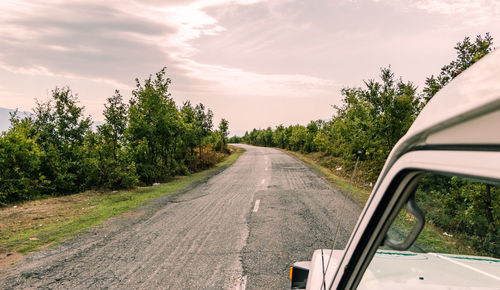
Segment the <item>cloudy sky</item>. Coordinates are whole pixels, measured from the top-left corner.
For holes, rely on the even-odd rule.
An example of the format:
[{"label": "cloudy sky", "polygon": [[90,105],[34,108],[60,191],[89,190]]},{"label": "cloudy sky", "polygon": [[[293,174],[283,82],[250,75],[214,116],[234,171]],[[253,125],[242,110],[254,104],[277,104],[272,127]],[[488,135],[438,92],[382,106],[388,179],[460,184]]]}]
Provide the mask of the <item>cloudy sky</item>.
[{"label": "cloudy sky", "polygon": [[34,105],[34,97],[44,101],[56,86],[70,86],[94,120],[100,120],[104,102],[117,88],[129,98],[136,77],[142,79],[166,66],[172,82],[171,92],[178,105],[188,99],[195,103],[202,102],[214,111],[216,122],[223,117],[229,120],[231,133],[240,134],[249,129],[284,124],[306,123],[312,119],[328,119],[334,113],[330,105],[339,104],[341,87],[361,85],[363,80],[377,77],[380,67],[391,65],[395,74],[422,86],[425,77],[439,72],[439,68],[454,58],[453,46],[465,37],[491,32],[497,47],[500,42],[500,1],[494,0],[201,0],[40,1],[1,0],[0,8],[0,107],[30,110]]}]

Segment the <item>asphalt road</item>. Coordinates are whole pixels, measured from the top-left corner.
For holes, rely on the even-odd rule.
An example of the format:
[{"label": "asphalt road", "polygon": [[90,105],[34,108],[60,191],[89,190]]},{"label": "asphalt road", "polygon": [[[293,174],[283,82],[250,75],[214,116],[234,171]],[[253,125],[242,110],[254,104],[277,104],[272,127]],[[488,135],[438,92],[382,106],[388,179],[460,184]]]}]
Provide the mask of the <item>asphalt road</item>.
[{"label": "asphalt road", "polygon": [[85,288],[200,289],[289,289],[288,270],[293,261],[309,260],[315,249],[332,247],[336,226],[341,225],[336,248],[343,248],[362,209],[341,193],[330,186],[303,163],[279,150],[241,145],[247,150],[232,166],[203,184],[172,199],[163,198],[134,211],[124,217],[113,219],[106,224],[61,245],[29,256],[24,261],[1,276],[0,289],[21,288],[80,289]]}]

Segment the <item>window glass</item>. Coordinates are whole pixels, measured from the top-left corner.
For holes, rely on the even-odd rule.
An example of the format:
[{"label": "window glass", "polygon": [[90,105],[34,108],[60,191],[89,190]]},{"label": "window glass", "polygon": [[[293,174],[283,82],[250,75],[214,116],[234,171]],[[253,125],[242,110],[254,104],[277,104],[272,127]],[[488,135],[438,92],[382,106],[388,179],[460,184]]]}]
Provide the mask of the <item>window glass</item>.
[{"label": "window glass", "polygon": [[416,200],[420,207],[424,211],[427,221],[423,231],[417,240],[415,245],[427,252],[437,252],[489,256],[500,258],[500,187],[495,185],[470,179],[430,174],[423,178],[416,192]]},{"label": "window glass", "polygon": [[[415,194],[416,202],[425,215],[426,222],[424,228],[412,246],[407,251],[397,251],[387,246],[382,245],[371,262],[359,286],[360,289],[370,288],[387,285],[397,287],[404,285],[422,287],[434,286],[451,287],[498,287],[500,280],[500,186],[462,177],[427,174],[420,182]],[[392,240],[403,241],[408,235],[416,222],[416,218],[403,207],[387,233]]]}]

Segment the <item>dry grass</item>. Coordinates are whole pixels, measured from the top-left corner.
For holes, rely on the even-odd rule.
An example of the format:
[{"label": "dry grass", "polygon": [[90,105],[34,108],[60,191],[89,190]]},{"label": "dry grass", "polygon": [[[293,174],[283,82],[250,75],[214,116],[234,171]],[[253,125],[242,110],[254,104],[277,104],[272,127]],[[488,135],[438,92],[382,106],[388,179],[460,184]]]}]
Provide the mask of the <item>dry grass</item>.
[{"label": "dry grass", "polygon": [[[45,229],[77,219],[92,209],[89,203],[90,200],[102,195],[101,193],[88,191],[86,192],[67,196],[26,202],[21,204],[0,209],[0,269],[3,269],[21,260],[23,256],[22,253],[17,251],[24,241],[37,244],[41,239],[36,235]],[[32,236],[28,235],[32,232]]]}]

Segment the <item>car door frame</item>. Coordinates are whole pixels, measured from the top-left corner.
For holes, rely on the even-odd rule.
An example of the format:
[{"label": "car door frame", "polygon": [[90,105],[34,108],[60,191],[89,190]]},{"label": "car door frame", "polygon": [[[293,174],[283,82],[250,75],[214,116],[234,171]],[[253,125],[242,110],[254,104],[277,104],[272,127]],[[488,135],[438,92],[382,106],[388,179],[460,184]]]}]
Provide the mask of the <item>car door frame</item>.
[{"label": "car door frame", "polygon": [[355,289],[379,246],[381,245],[389,227],[402,206],[410,194],[416,189],[416,185],[425,172],[429,172],[473,178],[500,184],[500,148],[488,146],[480,147],[454,146],[453,150],[446,149],[438,150],[419,150],[411,151],[401,156],[391,167],[385,177],[381,180],[368,201],[350,238],[343,256],[338,262],[338,266],[328,289]]}]

